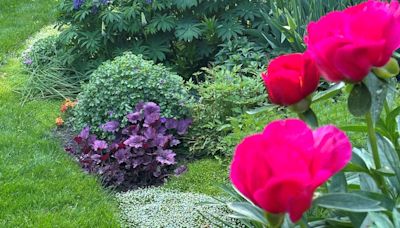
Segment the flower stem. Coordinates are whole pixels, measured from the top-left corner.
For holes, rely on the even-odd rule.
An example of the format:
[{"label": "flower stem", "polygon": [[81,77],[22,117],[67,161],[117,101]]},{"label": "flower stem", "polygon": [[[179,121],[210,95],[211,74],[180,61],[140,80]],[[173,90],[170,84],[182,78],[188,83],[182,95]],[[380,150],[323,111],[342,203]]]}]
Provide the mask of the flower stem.
[{"label": "flower stem", "polygon": [[[378,170],[382,168],[380,159],[379,154],[378,146],[375,128],[373,123],[372,116],[370,112],[369,111],[366,115],[366,120],[367,124],[369,141],[371,146],[373,158],[375,166],[375,169]],[[388,192],[387,188],[386,183],[383,176],[377,174],[376,178],[374,178],[377,183],[378,187],[382,190],[383,193],[387,194]]]}]

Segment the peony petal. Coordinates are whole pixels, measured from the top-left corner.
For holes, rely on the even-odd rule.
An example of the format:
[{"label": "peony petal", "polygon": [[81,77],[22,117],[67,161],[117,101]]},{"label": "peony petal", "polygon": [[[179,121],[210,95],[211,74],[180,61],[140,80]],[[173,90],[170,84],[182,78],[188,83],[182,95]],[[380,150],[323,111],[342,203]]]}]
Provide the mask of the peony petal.
[{"label": "peony petal", "polygon": [[233,161],[231,165],[230,174],[230,178],[234,186],[244,195],[249,199],[254,200],[253,193],[263,185],[265,180],[266,180],[270,177],[270,173],[268,167],[268,162],[263,154],[265,149],[265,143],[262,134],[255,134],[244,139],[237,147],[234,154]]},{"label": "peony petal", "polygon": [[[263,135],[266,141],[267,141],[271,144],[267,146],[270,146],[274,144],[286,145],[290,145],[291,150],[285,151],[279,151],[279,153],[290,153],[292,152],[301,154],[301,157],[305,160],[311,161],[313,156],[313,149],[314,141],[312,131],[304,122],[298,119],[287,119],[285,120],[279,120],[271,122],[264,130]],[[270,154],[269,156],[280,155],[275,152],[274,154]]]},{"label": "peony petal", "polygon": [[262,208],[271,213],[283,213],[288,212],[292,221],[297,222],[301,218],[303,213],[308,210],[311,206],[314,189],[310,184],[310,177],[307,173],[303,174],[299,173],[295,174],[284,176],[273,177],[264,187],[255,193],[255,203]]},{"label": "peony petal", "polygon": [[313,173],[314,177],[314,186],[316,187],[326,181],[332,176],[344,168],[351,159],[352,153],[352,147],[350,142],[347,136],[341,130],[336,127],[332,125],[328,125],[317,129],[314,133],[314,137],[316,150],[314,156],[311,168],[311,172]]},{"label": "peony petal", "polygon": [[333,60],[337,69],[346,77],[348,81],[354,82],[358,82],[363,80],[367,76],[373,65],[373,63],[379,61],[379,57],[384,47],[384,40],[380,41],[382,42],[366,43],[346,45],[337,49],[336,53]]}]

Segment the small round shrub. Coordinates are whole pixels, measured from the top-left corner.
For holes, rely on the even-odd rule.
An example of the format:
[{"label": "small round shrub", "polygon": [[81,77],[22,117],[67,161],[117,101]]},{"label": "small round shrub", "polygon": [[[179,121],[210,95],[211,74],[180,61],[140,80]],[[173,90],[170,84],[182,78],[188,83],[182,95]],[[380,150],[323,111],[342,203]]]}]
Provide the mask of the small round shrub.
[{"label": "small round shrub", "polygon": [[[162,228],[197,227],[223,227],[225,225],[215,219],[215,217],[236,227],[244,227],[240,222],[228,217],[229,209],[221,205],[217,205],[218,201],[211,197],[206,195],[193,193],[184,193],[176,191],[166,190],[159,187],[157,188],[149,188],[126,192],[117,194],[117,199],[121,212],[121,219],[123,227],[143,227]],[[215,203],[213,204],[206,204],[204,203]]]},{"label": "small round shrub", "polygon": [[183,118],[187,117],[187,110],[186,105],[189,100],[189,96],[184,86],[182,78],[176,74],[171,72],[165,67],[161,65],[156,65],[151,61],[144,60],[141,55],[137,56],[129,52],[113,60],[104,62],[97,70],[92,73],[89,83],[83,87],[83,90],[78,97],[78,103],[75,109],[72,122],[75,130],[79,130],[87,125],[92,127],[95,132],[100,132],[99,126],[111,120],[116,120],[120,121],[122,127],[127,124],[127,120],[126,116],[135,106],[139,102],[143,101],[150,102],[154,102],[160,105],[162,112],[162,116],[170,118]]}]

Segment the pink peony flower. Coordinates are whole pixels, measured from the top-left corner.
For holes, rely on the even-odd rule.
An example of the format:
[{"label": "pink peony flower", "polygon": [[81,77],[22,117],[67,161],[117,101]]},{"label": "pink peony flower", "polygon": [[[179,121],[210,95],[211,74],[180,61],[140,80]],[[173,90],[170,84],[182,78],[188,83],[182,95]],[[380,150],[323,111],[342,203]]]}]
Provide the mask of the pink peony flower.
[{"label": "pink peony flower", "polygon": [[309,56],[308,54],[295,53],[281,56],[271,61],[266,72],[261,74],[268,92],[270,101],[275,104],[287,106],[292,105],[299,102],[315,91],[319,83],[320,75],[318,70],[313,60]]},{"label": "pink peony flower", "polygon": [[274,121],[265,128],[264,132],[247,137],[236,149],[231,167],[230,178],[234,186],[245,196],[258,206],[270,213],[276,214],[288,212],[291,220],[295,222],[299,220],[304,212],[310,208],[314,191],[336,173],[346,166],[350,160],[352,148],[349,140],[345,134],[334,126],[326,126],[313,131],[301,120],[291,119]]},{"label": "pink peony flower", "polygon": [[308,36],[304,39],[312,56],[315,60],[323,76],[329,81],[336,82],[341,81],[358,82],[364,79],[368,74],[372,67],[382,67],[388,62],[394,51],[400,47],[400,37],[398,34],[400,31],[400,5],[397,0],[393,0],[389,3],[376,0],[371,0],[349,8],[343,11],[332,12],[323,17],[318,22],[311,22],[308,26]]}]

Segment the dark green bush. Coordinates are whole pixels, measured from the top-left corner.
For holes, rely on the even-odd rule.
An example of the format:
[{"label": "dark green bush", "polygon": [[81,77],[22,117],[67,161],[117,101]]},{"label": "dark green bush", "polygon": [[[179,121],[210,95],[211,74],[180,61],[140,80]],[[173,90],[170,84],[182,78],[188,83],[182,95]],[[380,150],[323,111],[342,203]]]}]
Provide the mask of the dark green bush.
[{"label": "dark green bush", "polygon": [[241,115],[245,111],[259,106],[263,103],[267,101],[267,97],[261,77],[246,77],[237,72],[237,68],[231,71],[223,67],[217,67],[206,71],[207,76],[206,81],[197,85],[192,83],[190,84],[190,88],[197,92],[198,100],[191,105],[192,115],[194,121],[190,133],[189,146],[191,155],[195,156],[210,155],[224,155],[226,151],[220,144],[221,140],[232,131],[231,125],[229,123],[230,118]]},{"label": "dark green bush", "polygon": [[125,116],[134,109],[135,105],[141,101],[150,102],[154,102],[160,105],[162,112],[162,116],[166,117],[183,118],[188,114],[186,106],[189,102],[189,96],[183,84],[182,78],[161,65],[156,65],[151,61],[143,60],[142,56],[137,56],[129,52],[111,61],[106,61],[91,75],[89,83],[83,87],[83,91],[78,97],[78,103],[74,110],[74,115],[72,122],[76,130],[80,130],[86,125],[91,126],[94,131],[99,133],[98,126],[112,120],[117,120],[121,121],[121,127],[125,126],[127,121]]},{"label": "dark green bush", "polygon": [[87,63],[95,65],[106,59],[110,59],[124,51],[130,51],[141,54],[145,57],[175,67],[180,74],[187,76],[205,66],[213,59],[214,55],[219,49],[218,45],[240,36],[246,36],[259,39],[259,35],[251,34],[269,31],[261,10],[268,12],[268,6],[264,0],[156,0],[149,1],[141,0],[121,0],[105,1],[101,0],[81,1],[74,5],[72,0],[63,0],[60,7],[59,27],[67,26],[60,35],[61,40],[75,58],[75,65],[83,65],[82,70],[91,68]]}]

